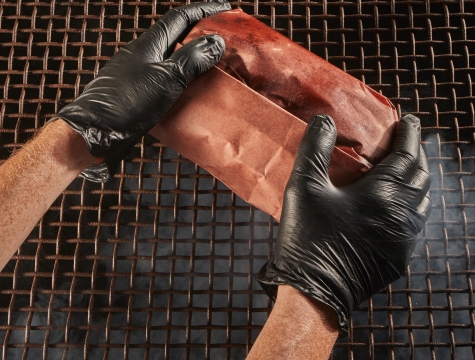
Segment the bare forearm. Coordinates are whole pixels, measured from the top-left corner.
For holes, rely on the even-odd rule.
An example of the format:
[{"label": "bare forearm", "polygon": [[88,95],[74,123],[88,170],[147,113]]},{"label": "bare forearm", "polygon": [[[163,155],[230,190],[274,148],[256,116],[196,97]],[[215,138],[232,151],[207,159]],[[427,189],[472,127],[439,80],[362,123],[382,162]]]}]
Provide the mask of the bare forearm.
[{"label": "bare forearm", "polygon": [[277,360],[282,359],[289,360],[293,359],[306,360],[327,360],[338,335],[337,317],[335,312],[325,305],[313,301],[288,285],[279,286],[277,300],[270,316],[249,354],[246,360]]},{"label": "bare forearm", "polygon": [[2,269],[52,203],[70,183],[83,169],[92,164],[94,159],[89,153],[83,138],[71,129],[63,121],[59,120],[53,122],[46,127],[39,136],[26,145],[20,152],[13,156],[0,167],[0,270]]}]

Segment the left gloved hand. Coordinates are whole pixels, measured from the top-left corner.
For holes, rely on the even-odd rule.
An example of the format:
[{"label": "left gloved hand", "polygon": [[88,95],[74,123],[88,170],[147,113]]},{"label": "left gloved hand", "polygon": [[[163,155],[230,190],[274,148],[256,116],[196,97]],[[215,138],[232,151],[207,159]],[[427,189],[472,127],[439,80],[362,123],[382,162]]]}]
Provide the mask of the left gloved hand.
[{"label": "left gloved hand", "polygon": [[333,308],[338,315],[341,334],[347,331],[348,319],[354,307],[402,275],[413,249],[415,237],[420,231],[430,212],[430,199],[428,193],[430,182],[427,161],[419,142],[420,136],[420,122],[415,116],[406,116],[400,121],[392,153],[368,172],[364,177],[344,187],[336,188],[328,178],[328,169],[336,138],[336,129],[333,120],[327,115],[316,115],[309,124],[296,157],[294,167],[286,187],[282,213],[275,251],[271,258],[260,271],[258,280],[270,296],[275,299],[278,285],[290,285],[310,297]]},{"label": "left gloved hand", "polygon": [[136,39],[130,42],[116,53],[75,101],[61,109],[54,119],[62,119],[85,139],[91,154],[98,159],[102,157],[104,161],[82,172],[82,176],[96,182],[104,182],[109,179],[119,163],[129,151],[163,116],[171,107],[187,86],[195,77],[208,70],[220,60],[225,48],[224,40],[217,35],[206,35],[185,45],[173,54],[176,43],[182,40],[191,26],[201,18],[232,9],[226,0],[218,0],[214,2],[202,2],[176,8],[167,12],[157,23]]}]

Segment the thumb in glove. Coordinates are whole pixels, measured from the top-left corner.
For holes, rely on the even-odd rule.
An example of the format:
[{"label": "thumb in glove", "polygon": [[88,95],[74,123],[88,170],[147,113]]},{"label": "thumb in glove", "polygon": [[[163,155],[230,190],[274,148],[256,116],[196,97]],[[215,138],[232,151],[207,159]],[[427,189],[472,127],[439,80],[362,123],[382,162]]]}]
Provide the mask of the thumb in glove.
[{"label": "thumb in glove", "polygon": [[315,115],[308,124],[304,135],[301,141],[300,146],[294,164],[294,172],[302,174],[304,176],[311,176],[315,183],[323,187],[327,185],[329,181],[328,176],[328,171],[332,154],[335,144],[337,135],[335,125],[328,115]]}]

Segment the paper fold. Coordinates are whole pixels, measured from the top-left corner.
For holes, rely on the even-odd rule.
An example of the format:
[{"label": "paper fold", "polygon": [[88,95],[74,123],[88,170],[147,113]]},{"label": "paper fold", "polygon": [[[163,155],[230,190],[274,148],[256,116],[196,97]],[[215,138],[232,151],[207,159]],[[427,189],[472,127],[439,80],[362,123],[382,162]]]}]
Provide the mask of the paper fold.
[{"label": "paper fold", "polygon": [[389,100],[349,75],[248,15],[239,10],[231,10],[200,20],[182,42],[186,43],[205,34],[219,34],[225,40],[226,48],[224,55],[216,67],[194,80],[177,101],[161,123],[154,128],[150,133],[183,155],[201,166],[224,183],[239,196],[279,220],[281,211],[284,189],[292,168],[294,159],[307,122],[314,114],[327,113],[334,119],[338,134],[329,169],[330,178],[335,186],[342,186],[359,178],[389,153],[398,119],[397,113]]}]

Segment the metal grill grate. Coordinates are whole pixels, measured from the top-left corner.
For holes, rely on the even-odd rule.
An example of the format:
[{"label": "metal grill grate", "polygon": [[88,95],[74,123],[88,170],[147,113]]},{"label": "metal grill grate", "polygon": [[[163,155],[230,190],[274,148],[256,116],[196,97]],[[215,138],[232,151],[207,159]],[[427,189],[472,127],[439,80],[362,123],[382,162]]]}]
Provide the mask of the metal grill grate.
[{"label": "metal grill grate", "polygon": [[[206,172],[148,136],[136,146],[112,181],[102,186],[78,179],[59,197],[0,276],[0,340],[4,359],[72,358],[219,359],[243,359],[264,324],[271,306],[253,278],[272,250],[277,224],[267,215],[247,205]],[[422,119],[424,145],[429,158],[432,180],[433,211],[421,237],[406,276],[361,305],[352,318],[349,337],[338,342],[332,358],[410,359],[472,359],[475,355],[473,265],[475,246],[474,106],[473,83],[475,56],[475,1],[261,1],[232,3],[391,98],[401,114],[413,113]],[[0,1],[0,84],[2,92],[0,126],[0,161],[27,141],[57,110],[77,96],[114,52],[147,28],[172,6],[180,6],[182,2],[136,1],[16,1]]]}]

